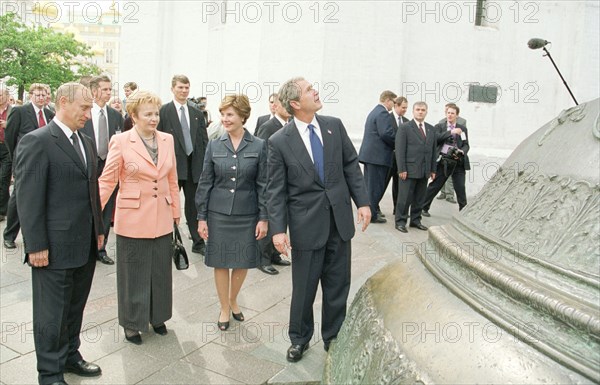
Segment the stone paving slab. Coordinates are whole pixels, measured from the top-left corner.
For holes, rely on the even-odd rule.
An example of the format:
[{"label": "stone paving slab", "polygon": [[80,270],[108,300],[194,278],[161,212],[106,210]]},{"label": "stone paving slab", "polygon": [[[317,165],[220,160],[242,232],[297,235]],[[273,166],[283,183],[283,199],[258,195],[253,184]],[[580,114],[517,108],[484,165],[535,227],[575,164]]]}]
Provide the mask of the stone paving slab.
[{"label": "stone paving slab", "polygon": [[[314,384],[321,380],[325,354],[317,324],[311,345],[300,362],[291,365],[284,358],[290,343],[287,332],[291,294],[291,267],[275,266],[281,273],[275,276],[267,275],[256,269],[250,270],[238,300],[247,320],[243,324],[231,319],[231,328],[224,334],[215,327],[219,309],[212,270],[204,265],[202,256],[191,253],[191,241],[184,234],[184,240],[192,266],[186,271],[173,271],[174,297],[173,318],[167,322],[168,336],[158,336],[151,331],[143,334],[143,345],[137,346],[125,342],[117,317],[116,282],[115,266],[98,264],[89,301],[85,312],[81,351],[85,358],[100,365],[104,374],[97,378],[81,378],[70,374],[66,375],[66,382],[73,384]],[[0,318],[0,384],[37,384],[36,363],[31,330],[31,288],[29,268],[22,264],[22,240],[19,236],[17,252],[0,248]],[[381,204],[389,223],[372,225],[364,234],[359,229],[353,241],[352,280],[349,303],[362,284],[374,273],[394,259],[414,257],[414,248],[427,238],[427,232],[409,228],[409,234],[402,234],[394,229],[390,188]],[[457,205],[435,200],[430,211],[433,217],[422,219],[425,225],[444,224],[458,210]],[[315,302],[315,322],[320,323],[321,293],[319,289]],[[110,236],[109,248],[114,255],[114,235]],[[1,232],[6,222],[0,222]]]}]

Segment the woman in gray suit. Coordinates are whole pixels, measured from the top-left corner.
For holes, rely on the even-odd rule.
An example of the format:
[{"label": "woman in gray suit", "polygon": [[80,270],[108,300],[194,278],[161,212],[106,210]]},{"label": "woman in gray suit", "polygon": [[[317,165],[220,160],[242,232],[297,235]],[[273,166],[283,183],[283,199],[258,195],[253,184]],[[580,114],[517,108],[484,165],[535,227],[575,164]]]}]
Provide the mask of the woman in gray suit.
[{"label": "woman in gray suit", "polygon": [[228,95],[223,100],[219,108],[225,133],[218,138],[210,141],[207,148],[203,168],[196,195],[196,203],[198,210],[198,232],[206,242],[205,265],[214,268],[215,282],[221,308],[218,323],[219,329],[223,331],[229,328],[229,310],[237,321],[243,321],[244,317],[237,302],[237,298],[247,274],[247,269],[258,267],[260,259],[257,242],[266,236],[268,228],[265,191],[266,187],[266,142],[250,134],[243,126],[250,115],[250,105],[247,95]]}]

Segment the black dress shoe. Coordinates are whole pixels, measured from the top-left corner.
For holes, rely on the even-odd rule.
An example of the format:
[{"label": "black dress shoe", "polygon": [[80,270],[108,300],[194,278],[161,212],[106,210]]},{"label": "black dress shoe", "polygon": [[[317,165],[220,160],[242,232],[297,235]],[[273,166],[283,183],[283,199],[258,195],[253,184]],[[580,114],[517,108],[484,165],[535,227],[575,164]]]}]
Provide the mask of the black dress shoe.
[{"label": "black dress shoe", "polygon": [[200,244],[192,247],[192,251],[193,253],[205,255],[205,244],[203,243]]},{"label": "black dress shoe", "polygon": [[377,212],[377,216],[381,218],[385,218],[386,217],[379,209]]},{"label": "black dress shoe", "polygon": [[303,354],[308,348],[309,344],[307,343],[302,345],[298,344],[294,344],[290,346],[290,347],[287,351],[286,359],[290,362],[297,362],[302,359]]},{"label": "black dress shoe", "polygon": [[64,381],[58,381],[54,382],[51,384],[49,385],[69,385]]},{"label": "black dress shoe", "polygon": [[387,220],[383,218],[379,217],[378,217],[374,219],[372,219],[370,223],[376,223],[380,224],[387,223]]},{"label": "black dress shoe", "polygon": [[263,272],[270,275],[275,275],[279,274],[279,271],[275,269],[272,265],[269,265],[265,266],[259,266],[258,269]]},{"label": "black dress shoe", "polygon": [[448,196],[450,197],[446,197],[446,201],[450,203],[456,204],[457,203],[453,196]]},{"label": "black dress shoe", "polygon": [[425,226],[420,223],[416,223],[416,224],[411,223],[410,226],[411,227],[412,227],[422,230],[428,230],[428,227]]},{"label": "black dress shoe", "polygon": [[422,216],[427,217],[431,217],[430,213],[426,210],[422,210]]},{"label": "black dress shoe", "polygon": [[245,320],[245,316],[244,318],[243,312],[235,313],[232,310],[232,314],[233,318],[240,322],[246,321]]},{"label": "black dress shoe", "polygon": [[141,345],[142,343],[142,339],[140,334],[136,331],[125,329],[125,336],[126,340],[132,343],[137,345]]},{"label": "black dress shoe", "polygon": [[399,231],[405,233],[407,233],[408,232],[406,228],[406,226],[402,225],[396,225],[395,228]]},{"label": "black dress shoe", "polygon": [[444,194],[439,194],[436,199],[441,200],[442,200],[446,199],[446,195]]},{"label": "black dress shoe", "polygon": [[101,375],[102,372],[99,366],[95,364],[84,361],[86,360],[81,360],[77,362],[72,364],[67,364],[65,367],[65,372],[73,373],[79,376],[88,377],[93,377]]},{"label": "black dress shoe", "polygon": [[0,222],[4,221],[6,217],[5,215],[0,215]]},{"label": "black dress shoe", "polygon": [[168,333],[167,329],[164,323],[163,325],[155,326],[153,324],[153,328],[154,332],[162,336],[167,335]]},{"label": "black dress shoe", "polygon": [[282,258],[278,255],[273,257],[272,258],[272,264],[273,264],[281,266],[290,266],[291,264],[291,262]]},{"label": "black dress shoe", "polygon": [[[225,331],[229,328],[230,324],[230,321],[222,322],[218,320],[217,325],[220,331]],[[219,318],[220,316],[220,311],[219,313]]]},{"label": "black dress shoe", "polygon": [[5,239],[3,243],[5,248],[8,249],[16,249],[16,246],[15,241],[7,240]]},{"label": "black dress shoe", "polygon": [[102,263],[108,265],[112,265],[114,264],[114,260],[110,258],[104,250],[100,250],[98,256],[98,260]]}]

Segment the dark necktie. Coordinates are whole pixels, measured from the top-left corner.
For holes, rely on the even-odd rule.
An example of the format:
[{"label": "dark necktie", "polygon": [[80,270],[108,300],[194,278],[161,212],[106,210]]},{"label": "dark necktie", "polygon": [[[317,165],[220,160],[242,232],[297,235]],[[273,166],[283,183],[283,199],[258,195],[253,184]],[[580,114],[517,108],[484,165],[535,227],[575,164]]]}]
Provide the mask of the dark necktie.
[{"label": "dark necktie", "polygon": [[98,134],[98,156],[103,160],[105,160],[108,152],[108,128],[106,119],[103,108],[99,111]]},{"label": "dark necktie", "polygon": [[40,128],[46,125],[46,123],[43,115],[43,111],[40,109],[38,113],[38,128]]},{"label": "dark necktie", "polygon": [[79,142],[78,134],[74,133],[71,135],[72,143],[73,141],[73,146],[83,165],[86,165],[85,159],[80,147]]},{"label": "dark necktie", "polygon": [[424,130],[423,128],[423,124],[421,123],[419,123],[419,127],[421,134],[422,135],[424,139],[426,139],[426,135]]},{"label": "dark necktie", "polygon": [[[456,146],[457,140],[457,136],[451,132],[452,142],[453,140],[453,145]],[[452,123],[450,126],[450,131],[452,131],[455,127],[454,123],[453,125]]]},{"label": "dark necktie", "polygon": [[318,136],[315,131],[316,127],[309,123],[308,127],[310,131],[310,136],[309,134],[310,139],[311,147],[315,167],[322,182],[325,182],[324,169],[324,164],[323,146]]},{"label": "dark necktie", "polygon": [[184,106],[180,106],[180,118],[186,149],[186,153],[188,156],[192,153],[193,149],[193,147],[191,137],[190,127],[187,120]]},{"label": "dark necktie", "polygon": [[398,118],[398,126],[402,125],[403,121],[402,123],[402,118],[400,115]]}]

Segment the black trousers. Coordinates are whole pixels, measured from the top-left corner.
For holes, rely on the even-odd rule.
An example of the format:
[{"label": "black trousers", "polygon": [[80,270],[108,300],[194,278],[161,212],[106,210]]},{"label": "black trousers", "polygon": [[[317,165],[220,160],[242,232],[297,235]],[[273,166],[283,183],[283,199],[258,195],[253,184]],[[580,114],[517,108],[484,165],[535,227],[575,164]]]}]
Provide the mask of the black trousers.
[{"label": "black trousers", "polygon": [[15,241],[19,233],[20,229],[20,224],[17,209],[17,205],[16,196],[13,186],[13,191],[9,198],[8,203],[6,218],[6,226],[4,230],[3,235],[4,240]]},{"label": "black trousers", "polygon": [[259,251],[261,255],[260,266],[267,266],[272,265],[273,260],[275,256],[279,256],[279,252],[275,248],[272,242],[272,235],[267,235],[267,236],[259,240],[258,239],[258,243]]},{"label": "black trousers", "polygon": [[4,142],[0,142],[0,215],[6,216],[7,212],[9,197],[9,190],[12,173],[12,161],[10,155],[6,146]]},{"label": "black trousers", "polygon": [[[43,385],[63,380],[63,373],[66,364],[73,364],[83,359],[79,352],[83,313],[89,295],[96,264],[96,250],[90,250],[89,261],[83,266],[78,268],[57,270],[42,268],[32,268],[33,322],[34,341],[37,360],[38,382]],[[97,244],[92,241],[92,249]]]},{"label": "black trousers", "polygon": [[448,165],[444,168],[444,161],[442,160],[437,163],[436,178],[433,182],[431,182],[427,188],[425,200],[423,206],[423,210],[429,211],[431,205],[433,200],[449,178],[451,177],[459,206],[459,210],[462,210],[467,204],[466,190],[465,185],[466,173],[463,162],[459,162],[452,166]]},{"label": "black trousers", "polygon": [[399,193],[395,216],[395,224],[398,225],[406,226],[410,209],[411,224],[415,225],[421,223],[421,215],[422,209],[425,199],[428,178],[408,178],[405,180],[399,180]]},{"label": "black trousers", "polygon": [[292,283],[293,287],[290,312],[289,334],[292,344],[305,344],[310,341],[314,333],[314,325],[313,306],[319,282],[321,283],[322,293],[322,317],[321,334],[324,341],[330,341],[336,337],[345,318],[347,301],[350,287],[351,273],[351,242],[342,240],[339,234],[332,214],[331,216],[329,238],[324,247],[316,250],[302,250],[292,249]]},{"label": "black trousers", "polygon": [[397,165],[395,153],[394,154],[392,166],[389,170],[388,174],[386,178],[385,186],[384,191],[386,190],[391,180],[392,182],[392,188],[393,208],[393,212],[395,215],[398,196],[398,188],[399,178]]},{"label": "black trousers", "polygon": [[197,248],[204,244],[204,240],[199,236],[198,231],[197,208],[195,202],[195,195],[198,184],[193,182],[192,169],[192,156],[190,155],[187,160],[188,161],[187,174],[186,179],[179,179],[178,183],[180,190],[183,189],[185,202],[184,205],[184,211],[188,229],[191,235],[193,243],[193,247]]},{"label": "black trousers", "polygon": [[365,163],[364,166],[364,177],[368,194],[369,194],[370,204],[372,219],[377,218],[377,212],[379,204],[385,192],[386,184],[386,179],[390,168],[387,166]]},{"label": "black trousers", "polygon": [[[103,232],[105,238],[104,240],[104,244],[101,249],[101,251],[104,251],[108,242],[108,238],[110,233],[111,224],[116,202],[116,197],[118,190],[118,186],[117,186],[110,197],[105,206],[102,213],[104,227]],[[98,177],[101,177],[105,164],[105,160],[98,158]]]}]

